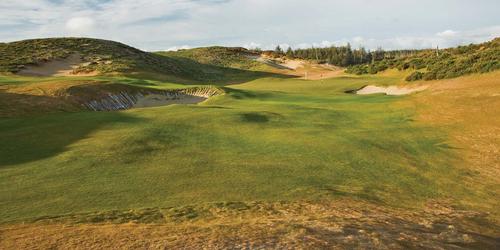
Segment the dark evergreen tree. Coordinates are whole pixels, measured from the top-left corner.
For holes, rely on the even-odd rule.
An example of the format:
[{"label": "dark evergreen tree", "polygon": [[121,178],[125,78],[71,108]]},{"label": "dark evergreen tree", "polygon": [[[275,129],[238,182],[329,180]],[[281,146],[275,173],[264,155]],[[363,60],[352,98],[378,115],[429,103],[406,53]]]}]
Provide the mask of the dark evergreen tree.
[{"label": "dark evergreen tree", "polygon": [[274,52],[279,55],[282,55],[283,53],[283,52],[282,48],[278,45],[275,49],[275,51]]},{"label": "dark evergreen tree", "polygon": [[353,64],[353,55],[351,47],[349,42],[345,48],[345,54],[342,59],[342,66],[349,66]]},{"label": "dark evergreen tree", "polygon": [[295,57],[293,49],[290,47],[292,46],[288,47],[287,51],[286,52],[286,56],[292,58],[294,58]]},{"label": "dark evergreen tree", "polygon": [[292,48],[288,48],[284,54],[283,50],[278,46],[275,50],[276,54],[280,55],[285,54],[290,57],[310,60],[314,60],[320,63],[328,63],[333,65],[349,67],[348,66],[371,63],[385,60],[406,58],[415,54],[416,50],[409,50],[385,51],[380,48],[374,51],[367,51],[365,48],[361,47],[357,49],[352,49],[350,43],[345,46],[338,46],[340,47],[333,46],[325,48],[319,48],[313,47],[305,49],[301,49],[293,50]]}]

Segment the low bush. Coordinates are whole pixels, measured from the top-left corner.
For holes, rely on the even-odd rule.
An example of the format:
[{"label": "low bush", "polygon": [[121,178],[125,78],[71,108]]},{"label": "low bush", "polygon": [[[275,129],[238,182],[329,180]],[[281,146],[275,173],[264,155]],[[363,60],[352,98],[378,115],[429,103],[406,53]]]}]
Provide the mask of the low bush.
[{"label": "low bush", "polygon": [[424,69],[425,73],[417,71],[406,78],[407,81],[424,80],[430,80],[459,77],[460,76],[475,73],[485,73],[500,69],[500,37],[482,44],[474,44],[441,50],[423,50],[403,56],[395,57],[388,57],[378,61],[375,61],[369,64],[357,65],[349,67],[346,72],[356,74],[375,74],[389,68],[395,68],[399,70],[409,70],[407,69],[419,70]]},{"label": "low bush", "polygon": [[421,80],[423,77],[424,73],[417,71],[414,72],[405,79],[407,81],[414,81]]}]

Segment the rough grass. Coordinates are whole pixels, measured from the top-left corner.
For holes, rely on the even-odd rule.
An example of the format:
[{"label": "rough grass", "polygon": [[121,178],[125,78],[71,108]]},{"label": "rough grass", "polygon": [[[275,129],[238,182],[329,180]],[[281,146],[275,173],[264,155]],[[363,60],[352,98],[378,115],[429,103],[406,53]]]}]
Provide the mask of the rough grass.
[{"label": "rough grass", "polygon": [[0,226],[0,245],[7,249],[50,248],[77,249],[102,248],[124,249],[137,248],[169,249],[186,248],[223,249],[229,248],[260,249],[294,248],[301,249],[351,249],[362,248],[389,249],[455,248],[478,249],[497,249],[498,241],[494,232],[498,232],[498,227],[471,228],[470,220],[483,220],[482,216],[475,213],[454,210],[445,204],[431,203],[421,212],[383,207],[350,199],[340,199],[330,202],[313,203],[304,201],[288,202],[233,202],[215,203],[203,206],[187,206],[172,208],[156,208],[137,210],[115,211],[40,218],[36,223],[31,223]]},{"label": "rough grass", "polygon": [[500,71],[483,75],[477,74],[459,78],[433,82],[427,90],[428,94],[412,96],[407,104],[417,110],[417,119],[423,123],[441,128],[446,131],[449,137],[449,144],[459,156],[461,160],[454,165],[468,169],[472,175],[466,177],[466,186],[473,187],[471,193],[463,203],[475,203],[479,210],[491,212],[496,219],[500,222],[500,211],[494,208],[500,207],[500,200],[491,198],[500,195],[500,129],[498,125],[500,121],[499,111],[500,103],[499,95]]}]

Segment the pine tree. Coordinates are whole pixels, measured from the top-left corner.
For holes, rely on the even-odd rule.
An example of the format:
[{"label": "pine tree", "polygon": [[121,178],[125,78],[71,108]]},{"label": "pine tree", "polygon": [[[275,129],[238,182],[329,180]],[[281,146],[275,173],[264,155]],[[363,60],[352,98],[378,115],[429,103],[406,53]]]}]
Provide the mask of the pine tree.
[{"label": "pine tree", "polygon": [[275,53],[279,55],[283,54],[283,52],[282,48],[278,45],[275,49]]},{"label": "pine tree", "polygon": [[353,64],[353,55],[351,47],[349,43],[348,43],[345,49],[345,55],[342,61],[342,66],[349,66]]},{"label": "pine tree", "polygon": [[291,58],[295,57],[293,49],[290,47],[289,46],[286,52],[286,56]]}]

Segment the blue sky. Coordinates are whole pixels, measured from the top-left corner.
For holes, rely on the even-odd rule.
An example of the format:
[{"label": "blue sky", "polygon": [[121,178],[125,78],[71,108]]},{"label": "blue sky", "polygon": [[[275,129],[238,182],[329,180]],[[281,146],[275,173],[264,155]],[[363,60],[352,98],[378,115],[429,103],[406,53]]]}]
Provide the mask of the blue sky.
[{"label": "blue sky", "polygon": [[279,44],[283,46],[302,47],[340,45],[349,42],[355,47],[363,46],[370,49],[381,47],[388,49],[446,47],[462,44],[482,42],[500,36],[500,1],[496,0],[353,0],[347,1],[329,0],[22,0],[0,0],[0,41],[6,42],[30,38],[72,36],[94,37],[115,40],[146,50],[162,50],[214,45],[272,48]]}]

